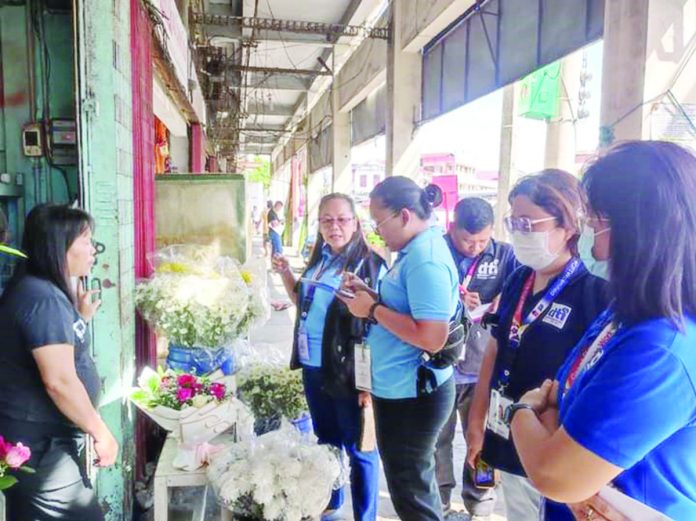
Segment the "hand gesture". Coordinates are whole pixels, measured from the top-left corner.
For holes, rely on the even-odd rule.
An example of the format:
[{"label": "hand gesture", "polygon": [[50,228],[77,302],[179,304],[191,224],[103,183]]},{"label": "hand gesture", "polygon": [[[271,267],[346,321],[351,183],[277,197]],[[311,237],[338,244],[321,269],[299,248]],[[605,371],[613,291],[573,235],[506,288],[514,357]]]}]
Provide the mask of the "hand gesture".
[{"label": "hand gesture", "polygon": [[567,504],[577,521],[630,521],[597,494],[589,499],[580,503]]},{"label": "hand gesture", "polygon": [[482,305],[479,293],[475,292],[470,292],[462,288],[460,292],[460,297],[464,305],[468,310],[472,311]]},{"label": "hand gesture", "polygon": [[272,266],[274,270],[278,273],[283,274],[290,272],[290,267],[289,262],[286,257],[278,253],[272,257]]},{"label": "hand gesture", "polygon": [[355,296],[350,298],[344,297],[339,293],[335,294],[337,298],[346,304],[351,314],[358,318],[367,318],[371,307],[376,301],[367,291],[360,290],[355,293]]},{"label": "hand gesture", "polygon": [[477,428],[471,425],[467,428],[466,437],[467,452],[466,461],[467,465],[471,468],[475,468],[476,461],[483,448],[484,436],[484,432],[485,428]]},{"label": "hand gesture", "polygon": [[95,463],[97,467],[107,467],[112,465],[115,463],[119,448],[118,444],[113,436],[106,426],[105,424],[98,437],[94,439],[93,447],[97,455]]},{"label": "hand gesture", "polygon": [[92,319],[101,304],[101,300],[92,298],[100,292],[97,290],[92,290],[86,291],[83,285],[82,281],[78,281],[77,288],[77,292],[78,310],[83,319],[88,322]]},{"label": "hand gesture", "polygon": [[363,408],[367,407],[371,407],[372,403],[372,398],[370,393],[368,392],[361,391],[358,395],[358,402],[360,407]]},{"label": "hand gesture", "polygon": [[350,292],[355,293],[359,291],[368,291],[370,290],[369,286],[356,275],[353,273],[348,272],[344,272],[341,287],[346,290]]}]

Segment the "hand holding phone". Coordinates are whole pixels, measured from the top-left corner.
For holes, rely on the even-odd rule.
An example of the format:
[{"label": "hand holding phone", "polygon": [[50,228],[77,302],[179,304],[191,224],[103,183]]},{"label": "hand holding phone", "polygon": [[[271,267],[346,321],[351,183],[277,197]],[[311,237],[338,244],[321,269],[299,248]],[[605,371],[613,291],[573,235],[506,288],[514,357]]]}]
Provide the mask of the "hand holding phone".
[{"label": "hand holding phone", "polygon": [[337,290],[337,294],[345,298],[355,298],[355,293],[351,292],[344,288],[340,288]]},{"label": "hand holding phone", "polygon": [[475,468],[470,469],[473,474],[473,480],[474,484],[477,488],[484,489],[494,488],[496,485],[495,469],[482,460],[479,453],[479,455],[476,460]]}]

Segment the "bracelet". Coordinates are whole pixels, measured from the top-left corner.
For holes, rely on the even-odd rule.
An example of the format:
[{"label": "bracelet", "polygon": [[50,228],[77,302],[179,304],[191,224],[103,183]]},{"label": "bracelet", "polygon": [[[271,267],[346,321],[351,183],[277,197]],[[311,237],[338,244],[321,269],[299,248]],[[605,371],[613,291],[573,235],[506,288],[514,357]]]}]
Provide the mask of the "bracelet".
[{"label": "bracelet", "polygon": [[375,316],[376,309],[383,304],[378,300],[372,304],[368,312],[368,314],[367,318],[369,322],[373,324],[377,324],[378,322]]},{"label": "bracelet", "polygon": [[518,402],[508,406],[504,414],[504,422],[508,427],[510,426],[514,416],[517,411],[525,409],[533,411],[536,415],[535,409],[529,404],[522,402]]}]

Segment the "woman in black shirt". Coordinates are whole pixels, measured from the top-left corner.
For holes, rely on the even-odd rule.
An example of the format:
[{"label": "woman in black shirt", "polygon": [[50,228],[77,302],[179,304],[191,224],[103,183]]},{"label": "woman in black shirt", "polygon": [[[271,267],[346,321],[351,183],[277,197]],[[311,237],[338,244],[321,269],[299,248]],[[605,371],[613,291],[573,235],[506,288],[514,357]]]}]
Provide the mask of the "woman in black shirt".
[{"label": "woman in black shirt", "polygon": [[27,217],[22,248],[29,258],[20,265],[0,300],[0,331],[4,332],[0,354],[0,435],[12,443],[21,442],[31,448],[32,456],[27,465],[37,470],[33,475],[23,474],[17,484],[5,491],[8,521],[49,520],[103,520],[103,515],[80,460],[85,432],[93,439],[97,466],[106,467],[115,462],[119,446],[96,410],[100,388],[99,374],[89,352],[89,335],[87,325],[99,306],[99,301],[93,302],[92,292],[85,292],[78,281],[77,288],[71,281],[88,275],[95,260],[92,239],[93,220],[87,213],[67,206],[39,205]]}]

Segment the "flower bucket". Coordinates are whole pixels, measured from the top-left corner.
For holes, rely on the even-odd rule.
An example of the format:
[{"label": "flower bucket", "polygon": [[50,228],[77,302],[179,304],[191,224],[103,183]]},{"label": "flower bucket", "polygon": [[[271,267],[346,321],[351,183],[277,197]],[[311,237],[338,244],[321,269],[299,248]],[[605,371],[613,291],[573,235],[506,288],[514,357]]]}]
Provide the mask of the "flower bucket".
[{"label": "flower bucket", "polygon": [[235,367],[233,354],[229,348],[223,347],[216,350],[201,348],[189,348],[173,344],[170,344],[166,364],[168,368],[175,370],[183,371],[188,373],[194,371],[198,375],[205,375],[220,369],[224,375],[230,375],[235,373]]},{"label": "flower bucket", "polygon": [[302,434],[312,434],[312,428],[311,417],[308,413],[304,413],[303,415],[295,419],[291,420],[292,425]]}]

